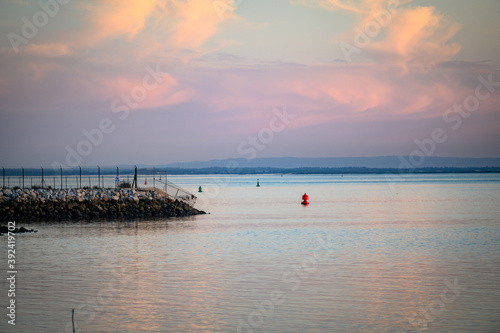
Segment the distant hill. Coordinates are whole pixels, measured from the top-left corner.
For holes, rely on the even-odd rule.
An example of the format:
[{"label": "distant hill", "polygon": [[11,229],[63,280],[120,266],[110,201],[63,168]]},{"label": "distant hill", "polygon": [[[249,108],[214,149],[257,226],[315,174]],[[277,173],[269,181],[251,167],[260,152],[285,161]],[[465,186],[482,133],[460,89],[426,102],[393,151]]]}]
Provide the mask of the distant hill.
[{"label": "distant hill", "polygon": [[[410,172],[423,173],[453,173],[500,172],[500,158],[461,158],[439,157],[427,157],[421,161],[408,157],[392,156],[382,156],[380,157],[353,157],[331,158],[298,158],[294,157],[272,158],[257,158],[253,160],[247,160],[243,158],[231,159],[223,159],[156,165],[156,172],[165,172],[167,168],[168,174],[186,175],[193,174],[221,174],[225,173],[240,174],[258,174],[281,173],[310,174],[320,174],[353,173],[359,174],[374,173],[406,173]],[[25,168],[23,172],[22,168],[9,168],[4,170],[6,176],[10,177],[26,176],[41,176],[42,170],[38,168]],[[64,169],[64,175],[94,175],[98,173],[97,166],[82,166],[81,170],[77,167]],[[135,165],[122,164],[118,166],[120,175],[133,174]],[[139,174],[151,175],[153,169],[153,165],[137,164]],[[100,175],[116,175],[116,166],[101,166]],[[60,176],[60,168],[44,168],[43,172],[47,176]],[[423,162],[419,165],[415,165],[415,162]]]},{"label": "distant hill", "polygon": [[238,168],[279,168],[283,169],[306,168],[371,168],[396,169],[403,165],[418,168],[475,168],[500,167],[500,158],[463,158],[441,157],[426,157],[420,165],[413,164],[421,162],[415,158],[415,162],[407,156],[403,157],[397,156],[381,156],[379,157],[344,157],[322,158],[303,158],[291,157],[269,158],[258,158],[251,160],[247,160],[243,158],[231,159],[218,159],[207,161],[197,161],[182,163],[175,163],[158,166],[159,167],[191,169],[212,168],[216,167],[223,168],[227,166],[230,161],[236,162]]}]

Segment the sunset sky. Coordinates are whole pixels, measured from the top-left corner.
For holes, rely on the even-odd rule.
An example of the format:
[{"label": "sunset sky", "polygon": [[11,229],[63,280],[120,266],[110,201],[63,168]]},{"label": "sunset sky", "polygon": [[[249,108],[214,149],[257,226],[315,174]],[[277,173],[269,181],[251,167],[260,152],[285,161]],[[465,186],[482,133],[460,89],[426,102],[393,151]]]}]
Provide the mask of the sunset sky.
[{"label": "sunset sky", "polygon": [[[51,0],[5,0],[0,3],[0,163],[6,167],[72,165],[158,164],[220,158],[259,157],[331,157],[408,155],[420,148],[416,142],[434,141],[435,148],[427,156],[500,157],[500,0],[469,1],[461,0],[412,1],[350,0],[99,0],[87,1]],[[437,128],[441,135],[432,137]]]}]

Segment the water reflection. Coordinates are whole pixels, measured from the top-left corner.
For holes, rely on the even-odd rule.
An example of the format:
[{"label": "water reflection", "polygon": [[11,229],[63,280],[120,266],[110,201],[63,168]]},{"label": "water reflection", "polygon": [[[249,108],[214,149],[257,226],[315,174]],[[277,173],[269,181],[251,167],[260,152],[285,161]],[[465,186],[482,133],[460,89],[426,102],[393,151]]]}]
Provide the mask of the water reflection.
[{"label": "water reflection", "polygon": [[[14,329],[0,320],[0,332],[64,332],[71,328],[71,309],[76,309],[76,323],[82,332],[235,332],[239,331],[273,332],[404,332],[425,328],[430,332],[491,332],[497,329],[500,316],[498,277],[500,273],[500,188],[497,182],[485,185],[483,180],[474,183],[468,175],[467,181],[461,185],[454,176],[439,184],[435,178],[414,186],[402,184],[395,195],[385,184],[368,179],[332,185],[309,184],[306,177],[295,182],[306,185],[312,204],[306,208],[299,204],[304,187],[277,185],[261,188],[255,193],[255,187],[229,186],[209,202],[211,215],[170,220],[64,223],[47,223],[37,226],[39,233],[19,236],[17,247],[19,251],[19,323]],[[465,288],[441,310],[439,302],[448,283],[455,282]],[[315,266],[302,266],[314,257],[320,237],[334,244],[331,256],[322,250]],[[284,301],[274,303],[273,309],[261,307],[279,291]],[[0,289],[6,290],[6,280],[1,280]],[[263,178],[262,186],[268,184],[271,178]],[[6,253],[1,251],[0,258],[4,263]]]}]

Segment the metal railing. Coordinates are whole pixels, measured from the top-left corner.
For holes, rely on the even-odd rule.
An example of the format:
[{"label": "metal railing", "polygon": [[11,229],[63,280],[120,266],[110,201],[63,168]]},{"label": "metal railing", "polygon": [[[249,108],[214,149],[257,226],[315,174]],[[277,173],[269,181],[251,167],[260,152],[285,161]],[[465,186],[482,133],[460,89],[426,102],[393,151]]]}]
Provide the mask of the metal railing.
[{"label": "metal railing", "polygon": [[197,197],[188,191],[167,180],[166,169],[161,170],[154,168],[142,168],[130,174],[130,168],[127,169],[127,173],[120,175],[118,166],[116,169],[116,174],[114,169],[106,168],[101,174],[101,168],[97,166],[97,169],[85,168],[61,169],[44,168],[36,169],[26,169],[22,168],[14,169],[8,169],[2,168],[2,173],[0,183],[3,188],[27,188],[31,189],[44,188],[59,189],[82,188],[135,188],[145,190],[154,190],[163,195],[175,200],[180,200],[185,202],[192,206],[196,203]]},{"label": "metal railing", "polygon": [[[169,181],[163,181],[159,179],[155,179],[156,186],[158,186],[158,182],[162,187],[162,191],[156,191],[159,193],[167,196],[175,200],[183,201],[187,203],[192,206],[196,203],[197,199],[195,195],[188,191],[184,189]],[[158,187],[154,187],[153,189],[158,190]],[[144,188],[147,189],[149,188]]]}]

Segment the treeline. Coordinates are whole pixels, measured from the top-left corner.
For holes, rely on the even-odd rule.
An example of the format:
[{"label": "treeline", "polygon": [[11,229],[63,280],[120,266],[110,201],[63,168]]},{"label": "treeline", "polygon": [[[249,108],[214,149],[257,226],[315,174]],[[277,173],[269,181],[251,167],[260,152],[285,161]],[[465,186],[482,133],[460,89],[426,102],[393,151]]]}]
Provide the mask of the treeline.
[{"label": "treeline", "polygon": [[[168,175],[191,175],[214,174],[388,174],[386,173],[395,174],[402,173],[406,174],[413,173],[500,173],[500,167],[430,167],[409,169],[407,168],[378,168],[356,167],[311,167],[289,168],[261,167],[245,167],[237,168],[210,167],[206,168],[155,168],[156,177],[163,176],[167,172]],[[26,168],[24,171],[24,177],[33,176],[40,177],[42,173],[40,168]],[[5,176],[22,176],[23,170],[18,168],[14,169],[4,169]],[[82,167],[81,172],[82,176],[97,175],[99,171],[95,168]],[[49,168],[44,170],[43,174],[48,177],[59,176],[61,171],[58,169]],[[63,175],[68,176],[80,175],[80,168],[74,168],[70,169],[62,169]],[[116,175],[117,169],[107,167],[100,170],[100,175]],[[138,168],[138,175],[153,175],[153,168]],[[134,173],[134,168],[126,168],[119,168],[119,175],[129,175]]]},{"label": "treeline", "polygon": [[172,168],[168,168],[168,174],[175,175],[190,175],[213,174],[301,174],[385,174],[389,173],[393,174],[404,173],[406,174],[411,173],[500,173],[500,167],[466,168],[438,167],[408,169],[400,168],[377,168],[355,167],[329,168],[331,167],[312,167],[290,168],[252,167],[230,169],[222,167],[210,167],[208,168],[198,168],[194,169]]}]

